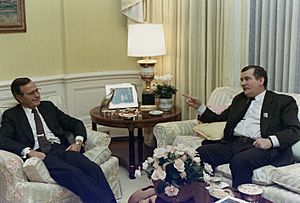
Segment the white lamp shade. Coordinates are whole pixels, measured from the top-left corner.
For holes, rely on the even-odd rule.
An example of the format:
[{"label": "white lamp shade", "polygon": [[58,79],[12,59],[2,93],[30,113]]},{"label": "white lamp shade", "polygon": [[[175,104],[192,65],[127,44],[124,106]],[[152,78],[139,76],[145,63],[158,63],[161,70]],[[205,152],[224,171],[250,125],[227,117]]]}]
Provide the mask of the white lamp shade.
[{"label": "white lamp shade", "polygon": [[166,54],[163,28],[162,24],[130,24],[132,25],[128,25],[128,56],[139,57],[147,57],[164,55]]}]

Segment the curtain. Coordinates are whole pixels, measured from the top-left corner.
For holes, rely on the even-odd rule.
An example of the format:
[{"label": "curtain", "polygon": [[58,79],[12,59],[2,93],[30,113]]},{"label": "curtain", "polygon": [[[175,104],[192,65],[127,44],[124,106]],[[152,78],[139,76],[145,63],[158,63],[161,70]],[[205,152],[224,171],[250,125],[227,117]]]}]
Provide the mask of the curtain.
[{"label": "curtain", "polygon": [[134,22],[136,22],[143,23],[144,21],[143,2],[143,0],[121,0],[121,12]]},{"label": "curtain", "polygon": [[247,50],[244,41],[247,40],[247,19],[247,9],[248,1],[230,0],[218,1],[220,0],[148,0],[146,4],[146,18],[149,23],[163,23],[165,32],[167,55],[160,57],[155,68],[157,75],[168,74],[174,75],[174,83],[179,91],[176,95],[176,104],[182,109],[182,119],[188,119],[195,118],[195,112],[185,104],[185,98],[181,96],[184,93],[196,96],[204,103],[214,88],[221,86],[232,86],[239,85],[239,76],[241,67],[247,64]]},{"label": "curtain", "polygon": [[300,0],[251,0],[250,7],[250,14],[249,19],[250,23],[249,36],[249,63],[256,64],[263,66],[267,70],[269,79],[268,89],[285,92],[289,92],[300,93],[300,85],[299,81],[300,77]]}]

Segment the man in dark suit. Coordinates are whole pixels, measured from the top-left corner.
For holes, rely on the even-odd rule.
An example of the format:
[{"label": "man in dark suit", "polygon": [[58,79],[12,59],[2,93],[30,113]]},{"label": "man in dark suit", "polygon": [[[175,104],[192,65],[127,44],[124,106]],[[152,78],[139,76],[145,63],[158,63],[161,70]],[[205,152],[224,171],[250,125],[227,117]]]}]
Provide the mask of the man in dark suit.
[{"label": "man in dark suit", "polygon": [[258,66],[247,66],[242,69],[240,79],[243,92],[236,96],[233,100],[231,105],[219,115],[213,112],[203,104],[195,97],[185,95],[187,104],[198,110],[198,119],[202,122],[211,123],[209,122],[227,121],[224,131],[224,139],[216,141],[203,141],[202,146],[197,149],[201,158],[205,162],[209,163],[215,167],[229,162],[232,175],[233,187],[236,188],[241,184],[252,182],[253,170],[263,166],[271,164],[277,166],[283,166],[294,162],[291,146],[300,139],[300,127],[298,117],[298,108],[294,99],[287,95],[279,94],[266,90],[268,78],[267,74],[263,68]]},{"label": "man in dark suit", "polygon": [[[83,155],[80,152],[87,137],[85,128],[82,122],[60,111],[54,104],[49,101],[40,101],[40,92],[35,83],[28,78],[16,78],[11,85],[11,92],[19,104],[3,113],[0,131],[0,148],[14,153],[25,159],[31,157],[37,157],[43,160],[52,178],[60,185],[64,186],[79,196],[86,203],[111,203],[116,201],[109,185],[100,167]],[[64,133],[68,131],[75,135],[75,143],[68,143]]]}]

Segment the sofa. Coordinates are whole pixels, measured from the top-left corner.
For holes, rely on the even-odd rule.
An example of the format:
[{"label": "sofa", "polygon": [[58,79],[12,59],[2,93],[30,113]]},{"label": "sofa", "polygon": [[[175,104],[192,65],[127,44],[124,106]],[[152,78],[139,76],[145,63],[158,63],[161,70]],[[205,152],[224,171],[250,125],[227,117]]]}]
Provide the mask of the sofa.
[{"label": "sofa", "polygon": [[[276,203],[291,203],[300,202],[300,140],[292,146],[295,162],[294,164],[281,167],[275,167],[270,165],[259,168],[255,170],[252,179],[253,183],[260,185],[264,191],[262,196]],[[199,147],[203,139],[212,138],[207,134],[211,133],[222,132],[224,128],[224,125],[216,125],[216,123],[206,124],[201,124],[195,119],[193,120],[188,120],[163,123],[157,124],[154,128],[154,135],[157,141],[158,147],[161,147],[167,145],[176,145],[180,143],[195,149]],[[242,89],[238,87],[218,87],[210,94],[206,106],[215,112],[220,113],[230,105],[233,97],[242,91]],[[215,174],[220,175],[224,181],[231,185],[231,173],[229,167],[229,163],[216,167]],[[300,94],[285,93],[291,96],[296,100],[298,106],[300,107]],[[198,132],[200,125],[202,131]],[[300,112],[298,112],[298,118],[300,118]]]},{"label": "sofa", "polygon": [[[25,162],[18,156],[5,150],[0,150],[0,203],[14,203],[18,202],[25,203],[73,203],[82,202],[80,198],[72,192],[56,183],[51,177],[42,160],[35,157],[29,158]],[[117,158],[112,156],[108,146],[110,142],[110,137],[105,133],[93,131],[87,128],[87,140],[85,144],[85,148],[86,152],[83,154],[96,163],[101,167],[116,198],[117,199],[121,198],[121,191],[119,179],[119,162]],[[66,112],[66,109],[60,96],[54,95],[56,96],[49,96],[42,99],[51,101],[62,110]],[[0,103],[0,120],[1,122],[2,113],[8,108],[16,104],[16,101]],[[69,140],[74,139],[74,136],[70,136]]]}]

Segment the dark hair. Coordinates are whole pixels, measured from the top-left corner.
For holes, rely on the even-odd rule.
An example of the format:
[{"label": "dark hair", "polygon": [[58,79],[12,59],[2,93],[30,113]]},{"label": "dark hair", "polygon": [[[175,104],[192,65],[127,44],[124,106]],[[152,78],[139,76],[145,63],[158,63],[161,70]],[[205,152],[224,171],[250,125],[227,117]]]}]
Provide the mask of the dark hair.
[{"label": "dark hair", "polygon": [[267,74],[263,67],[262,67],[255,65],[250,65],[245,67],[240,71],[243,72],[244,72],[250,69],[254,69],[254,75],[256,79],[263,78],[264,78],[264,87],[267,88],[268,79]]},{"label": "dark hair", "polygon": [[31,79],[24,77],[26,78],[17,78],[12,82],[11,87],[11,92],[16,99],[16,95],[23,95],[23,93],[21,93],[20,87],[26,85],[31,82]]}]

